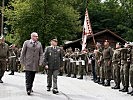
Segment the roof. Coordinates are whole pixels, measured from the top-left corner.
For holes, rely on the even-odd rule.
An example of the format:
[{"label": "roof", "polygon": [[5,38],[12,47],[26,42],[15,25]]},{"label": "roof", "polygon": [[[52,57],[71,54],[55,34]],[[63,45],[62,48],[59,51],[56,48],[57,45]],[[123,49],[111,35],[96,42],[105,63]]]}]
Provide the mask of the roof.
[{"label": "roof", "polygon": [[[126,42],[128,42],[122,38],[115,33],[109,30],[110,29],[105,29],[105,30],[98,32],[94,34],[94,37],[105,33],[107,32],[121,40],[121,41]],[[83,39],[81,38],[76,40],[75,40],[67,44],[70,44],[81,41]],[[90,35],[86,38],[88,39],[92,37],[92,35]]]}]

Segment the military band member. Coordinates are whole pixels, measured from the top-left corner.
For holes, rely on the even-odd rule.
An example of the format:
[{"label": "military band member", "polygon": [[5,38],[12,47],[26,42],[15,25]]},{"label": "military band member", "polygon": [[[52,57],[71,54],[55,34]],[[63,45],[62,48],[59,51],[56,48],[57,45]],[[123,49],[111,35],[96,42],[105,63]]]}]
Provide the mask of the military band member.
[{"label": "military band member", "polygon": [[4,75],[6,68],[6,60],[9,56],[9,49],[8,44],[5,43],[5,39],[2,35],[0,38],[0,83],[3,83],[2,78]]},{"label": "military band member", "polygon": [[75,63],[79,60],[78,59],[79,54],[78,56],[79,53],[79,49],[77,48],[75,48],[75,51],[71,54],[72,62],[72,72],[73,74],[72,78],[76,78],[78,73],[78,65]]},{"label": "military band member", "polygon": [[57,81],[57,77],[59,72],[58,71],[63,65],[63,55],[62,50],[61,48],[57,46],[58,42],[58,40],[56,39],[52,39],[51,42],[51,46],[47,47],[46,48],[44,54],[44,65],[47,70],[48,70],[47,75],[47,91],[50,91],[52,86],[52,79],[53,81],[53,90],[52,90],[54,94],[58,93]]}]

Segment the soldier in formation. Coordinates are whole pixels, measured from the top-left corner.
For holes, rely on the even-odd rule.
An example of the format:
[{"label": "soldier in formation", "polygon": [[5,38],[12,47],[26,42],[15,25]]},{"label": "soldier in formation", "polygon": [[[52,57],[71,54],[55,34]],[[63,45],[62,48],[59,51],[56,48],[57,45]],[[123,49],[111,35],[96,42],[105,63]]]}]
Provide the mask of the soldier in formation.
[{"label": "soldier in formation", "polygon": [[6,68],[6,61],[7,63],[6,59],[8,59],[9,55],[9,48],[8,44],[5,43],[5,39],[2,35],[0,38],[0,83],[3,83],[2,78],[4,75]]}]

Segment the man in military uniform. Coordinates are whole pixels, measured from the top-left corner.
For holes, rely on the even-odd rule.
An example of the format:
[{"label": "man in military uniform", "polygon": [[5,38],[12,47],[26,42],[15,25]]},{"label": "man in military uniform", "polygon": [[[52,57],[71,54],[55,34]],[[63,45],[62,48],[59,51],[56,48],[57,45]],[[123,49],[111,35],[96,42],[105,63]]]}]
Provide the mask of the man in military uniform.
[{"label": "man in military uniform", "polygon": [[77,48],[75,48],[75,51],[72,55],[73,61],[72,65],[73,69],[72,67],[73,71],[72,69],[73,73],[73,74],[72,78],[76,78],[78,73],[78,65],[76,65],[76,61],[78,60],[79,49]]},{"label": "man in military uniform", "polygon": [[131,94],[132,97],[133,95],[133,43],[131,46],[131,63],[129,73],[130,78],[130,82],[132,89],[131,91],[126,94]]},{"label": "man in military uniform", "polygon": [[114,51],[112,59],[113,71],[113,77],[115,84],[115,86],[111,88],[114,89],[120,89],[120,50],[121,46],[120,43],[116,43],[116,49]]},{"label": "man in military uniform", "polygon": [[100,81],[100,58],[102,54],[101,44],[97,42],[96,46],[96,50],[94,50],[95,56],[95,66],[96,70],[97,80],[94,82],[99,83]]},{"label": "man in military uniform", "polygon": [[67,77],[71,77],[72,71],[72,66],[71,59],[71,55],[73,52],[71,47],[67,49],[69,50],[68,51],[65,56],[67,59],[66,70],[67,68]]},{"label": "man in military uniform", "polygon": [[121,63],[120,74],[121,80],[123,87],[123,88],[118,91],[127,92],[128,92],[129,82],[129,74],[130,60],[130,49],[131,51],[130,46],[128,43],[126,43],[124,48],[121,49]]},{"label": "man in military uniform", "polygon": [[57,39],[52,39],[51,42],[51,46],[47,47],[46,48],[44,54],[44,65],[47,70],[48,70],[47,75],[47,91],[50,91],[52,86],[52,77],[53,79],[53,92],[54,94],[58,93],[57,81],[58,71],[63,65],[63,55],[62,50],[61,48],[57,46],[58,42]]},{"label": "man in military uniform", "polygon": [[3,36],[1,37],[0,38],[0,83],[3,83],[2,78],[4,74],[6,67],[6,60],[8,57],[9,53],[9,49],[8,44],[5,43],[5,40]]},{"label": "man in military uniform", "polygon": [[79,55],[79,71],[80,77],[77,79],[83,79],[83,77],[85,69],[86,62],[88,62],[87,55],[88,57],[87,52],[87,50],[86,49],[82,51],[81,52]]},{"label": "man in military uniform", "polygon": [[9,64],[11,72],[9,75],[14,75],[14,73],[17,68],[16,69],[17,65],[16,67],[17,64],[16,62],[17,56],[17,50],[15,46],[15,44],[12,44],[9,50]]},{"label": "man in military uniform", "polygon": [[112,70],[111,63],[113,54],[113,50],[112,49],[109,45],[109,41],[107,39],[104,43],[103,57],[104,63],[104,72],[106,83],[105,82],[104,86],[110,86],[111,76],[112,72],[110,71]]}]

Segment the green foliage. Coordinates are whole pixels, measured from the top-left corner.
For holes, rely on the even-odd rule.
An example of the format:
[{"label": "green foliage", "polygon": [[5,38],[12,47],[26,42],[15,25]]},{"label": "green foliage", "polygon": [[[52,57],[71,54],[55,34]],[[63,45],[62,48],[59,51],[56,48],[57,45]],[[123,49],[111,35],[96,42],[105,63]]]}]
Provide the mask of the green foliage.
[{"label": "green foliage", "polygon": [[[15,33],[19,34],[18,36],[19,42],[22,46],[22,44],[25,40],[30,38],[30,33],[34,31],[39,33],[40,39],[40,40],[43,44],[48,45],[49,41],[51,38],[56,36],[59,39],[60,43],[64,40],[68,39],[72,39],[76,37],[76,33],[80,31],[81,31],[80,22],[78,19],[79,19],[79,13],[75,10],[74,10],[72,6],[65,4],[63,0],[56,0],[58,1],[52,0],[13,0],[15,1],[11,1],[10,4],[5,11],[5,14],[8,20],[6,23],[12,27],[12,31]],[[13,9],[10,8],[14,7],[13,8]]]},{"label": "green foliage", "polygon": [[[22,44],[26,39],[30,39],[30,33],[34,31],[39,33],[39,37],[41,42],[46,45],[48,45],[49,41],[51,38],[56,36],[58,39],[60,44],[62,44],[64,39],[65,40],[71,40],[79,38],[81,38],[82,28],[81,26],[83,25],[85,9],[87,6],[88,10],[90,19],[92,26],[91,24],[94,33],[105,29],[109,29],[114,32],[117,33],[124,38],[129,41],[133,41],[133,36],[132,38],[133,30],[133,0],[106,0],[105,2],[101,2],[101,0],[12,0],[8,6],[5,10],[5,16],[7,20],[6,24],[11,26],[11,32],[15,33],[16,34],[15,38],[16,43],[22,45]],[[85,3],[88,1],[88,4]]]}]

